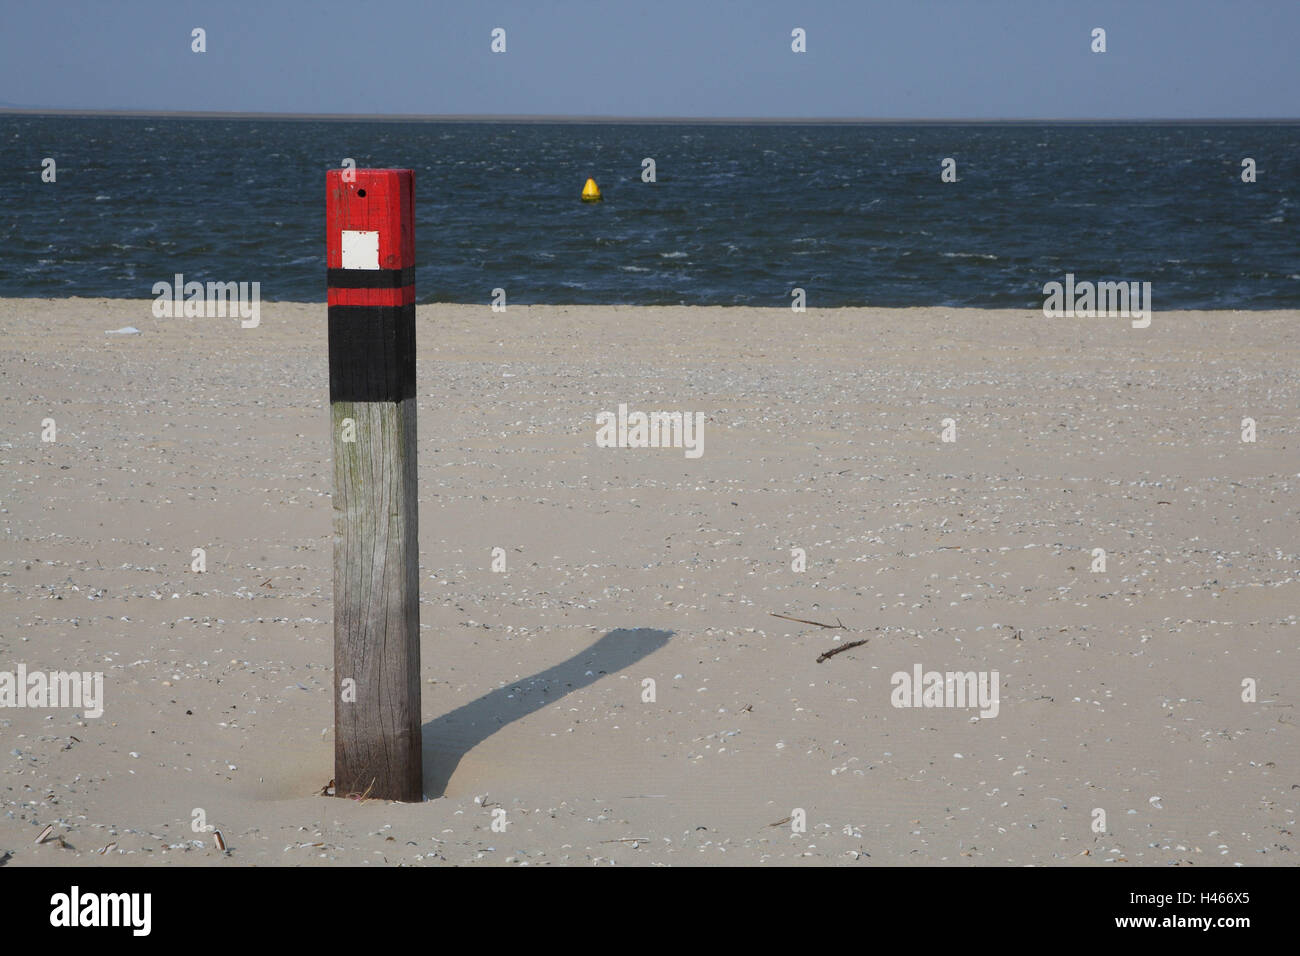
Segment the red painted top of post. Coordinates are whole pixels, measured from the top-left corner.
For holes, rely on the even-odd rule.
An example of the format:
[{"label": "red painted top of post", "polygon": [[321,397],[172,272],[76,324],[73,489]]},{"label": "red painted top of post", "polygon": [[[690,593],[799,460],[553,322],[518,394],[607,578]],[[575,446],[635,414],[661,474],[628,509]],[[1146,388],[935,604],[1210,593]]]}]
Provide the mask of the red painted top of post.
[{"label": "red painted top of post", "polygon": [[[408,169],[332,169],[327,172],[326,244],[327,248],[327,269],[371,272],[371,276],[361,276],[358,281],[377,284],[378,288],[334,287],[333,272],[327,297],[329,305],[405,305],[414,301],[413,273],[414,259],[413,171]],[[351,276],[344,286],[354,286]],[[377,239],[377,256],[373,246]]]}]

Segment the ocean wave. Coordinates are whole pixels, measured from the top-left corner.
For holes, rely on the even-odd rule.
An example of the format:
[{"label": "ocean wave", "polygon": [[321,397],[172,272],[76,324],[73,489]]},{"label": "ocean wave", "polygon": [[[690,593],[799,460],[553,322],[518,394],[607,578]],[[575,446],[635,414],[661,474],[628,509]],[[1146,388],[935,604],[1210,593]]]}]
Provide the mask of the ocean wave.
[{"label": "ocean wave", "polygon": [[[1196,127],[911,128],[895,129],[772,126],[666,127],[658,135],[675,157],[656,188],[639,186],[635,162],[649,150],[644,126],[377,124],[349,125],[350,151],[416,168],[416,250],[422,295],[469,302],[496,285],[529,287],[538,302],[690,301],[705,304],[768,303],[773,282],[787,271],[815,290],[817,305],[964,305],[1021,307],[1027,274],[1097,278],[1121,273],[1162,278],[1166,308],[1300,307],[1293,248],[1284,230],[1258,227],[1295,223],[1296,193],[1266,179],[1249,191],[1257,201],[1225,208],[1221,190],[1205,186],[1196,172],[1215,157],[1292,155],[1299,142],[1294,127],[1225,127],[1201,147]],[[337,163],[338,125],[295,121],[196,122],[153,118],[144,137],[136,120],[47,118],[0,123],[0,147],[12,154],[11,141],[54,142],[84,163],[66,188],[35,191],[31,208],[12,212],[0,226],[7,294],[122,295],[156,274],[259,275],[268,299],[319,301],[324,194],[316,187],[320,156]],[[939,190],[935,157],[983,154],[994,168],[1020,170],[981,189]],[[253,141],[277,170],[274,179],[243,169],[258,185],[230,178],[229,142]],[[597,208],[580,205],[574,187],[604,149],[612,155],[592,171],[598,181],[625,182],[621,198]],[[152,188],[119,197],[101,190],[134,177]],[[900,188],[912,171],[923,171],[927,184]],[[937,261],[945,258],[984,263],[971,270]],[[1238,251],[1237,237],[1254,236],[1251,252]],[[1115,234],[1143,237],[1117,250]],[[621,155],[634,161],[621,175]],[[996,255],[968,249],[997,246]]]}]

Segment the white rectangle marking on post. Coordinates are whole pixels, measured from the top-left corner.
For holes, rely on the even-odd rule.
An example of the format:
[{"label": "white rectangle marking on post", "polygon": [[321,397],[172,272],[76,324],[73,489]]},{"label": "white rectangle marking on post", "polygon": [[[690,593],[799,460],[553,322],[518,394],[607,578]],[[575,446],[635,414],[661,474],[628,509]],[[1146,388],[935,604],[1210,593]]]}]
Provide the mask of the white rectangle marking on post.
[{"label": "white rectangle marking on post", "polygon": [[379,231],[365,231],[343,230],[341,236],[342,269],[379,270]]}]

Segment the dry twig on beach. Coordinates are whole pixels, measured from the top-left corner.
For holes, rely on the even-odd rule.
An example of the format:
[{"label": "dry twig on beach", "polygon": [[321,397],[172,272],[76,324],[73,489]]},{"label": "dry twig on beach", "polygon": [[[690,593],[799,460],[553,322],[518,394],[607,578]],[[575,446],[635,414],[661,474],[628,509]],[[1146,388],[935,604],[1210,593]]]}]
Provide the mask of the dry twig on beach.
[{"label": "dry twig on beach", "polygon": [[810,620],[796,618],[786,615],[769,612],[770,616],[779,618],[829,629],[840,629],[849,630],[837,617],[837,623],[834,625],[827,624]]},{"label": "dry twig on beach", "polygon": [[[769,612],[770,616],[827,629],[838,629],[849,630],[837,616],[837,623],[833,625],[806,619],[802,619],[787,615]],[[817,663],[821,663],[838,653],[867,643],[867,639],[862,639],[835,648],[820,655],[817,659]]]},{"label": "dry twig on beach", "polygon": [[849,649],[866,644],[868,639],[862,639],[857,641],[851,642],[832,649],[820,655],[817,659],[817,663],[821,663],[833,656]]},{"label": "dry twig on beach", "polygon": [[373,778],[364,792],[360,793],[353,791],[346,795],[351,799],[356,800],[363,804],[365,803],[375,785],[377,778]]}]

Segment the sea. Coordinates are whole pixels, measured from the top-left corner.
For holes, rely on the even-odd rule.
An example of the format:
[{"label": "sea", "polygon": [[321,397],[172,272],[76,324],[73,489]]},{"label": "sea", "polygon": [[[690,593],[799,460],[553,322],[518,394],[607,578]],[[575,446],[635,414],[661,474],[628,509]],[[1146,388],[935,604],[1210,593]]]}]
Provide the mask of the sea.
[{"label": "sea", "polygon": [[[326,170],[345,165],[414,169],[417,302],[488,303],[501,288],[507,303],[790,306],[799,288],[808,308],[856,306],[1043,307],[1045,283],[1065,280],[1151,282],[1154,309],[1300,309],[1300,124],[713,124],[347,121],[343,120],[48,116],[0,114],[0,169],[8,186],[0,211],[0,297],[152,298],[158,281],[258,281],[263,300],[324,302]],[[588,176],[601,186],[602,203],[579,201]]]}]

